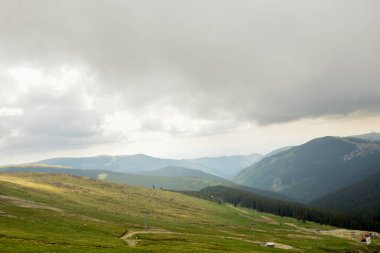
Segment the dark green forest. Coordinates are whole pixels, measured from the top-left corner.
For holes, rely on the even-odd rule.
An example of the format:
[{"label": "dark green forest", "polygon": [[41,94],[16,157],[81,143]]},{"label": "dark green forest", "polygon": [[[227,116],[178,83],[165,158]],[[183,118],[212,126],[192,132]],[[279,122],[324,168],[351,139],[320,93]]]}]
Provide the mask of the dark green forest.
[{"label": "dark green forest", "polygon": [[355,229],[376,231],[380,231],[380,222],[372,217],[371,216],[348,214],[342,212],[313,207],[293,202],[288,202],[264,197],[245,191],[222,186],[211,186],[198,191],[182,191],[181,193],[201,198],[220,203],[229,203],[238,206],[258,210],[256,211],[271,213],[276,215],[296,218],[305,222],[310,221],[318,223],[351,229]]},{"label": "dark green forest", "polygon": [[311,205],[321,208],[329,209],[357,216],[364,217],[368,220],[373,220],[376,222],[380,222],[380,173],[377,173],[357,183],[344,188],[334,192],[312,202]]}]

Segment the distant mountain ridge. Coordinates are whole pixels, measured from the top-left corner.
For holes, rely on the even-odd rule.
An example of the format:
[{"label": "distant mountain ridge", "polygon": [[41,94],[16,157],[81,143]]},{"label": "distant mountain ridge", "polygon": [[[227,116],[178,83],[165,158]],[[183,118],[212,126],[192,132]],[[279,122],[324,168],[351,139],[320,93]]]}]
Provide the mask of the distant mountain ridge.
[{"label": "distant mountain ridge", "polygon": [[333,137],[329,136],[315,139],[304,144],[265,158],[259,162],[241,171],[235,178],[235,182],[252,187],[267,190],[275,191],[303,202],[310,202],[324,195],[359,181],[370,175],[380,171],[380,169],[377,165],[380,160],[380,143],[351,137]]},{"label": "distant mountain ridge", "polygon": [[72,168],[98,170],[108,170],[116,172],[131,173],[138,174],[143,172],[155,170],[169,166],[175,166],[194,170],[198,170],[221,177],[226,178],[236,174],[237,172],[259,160],[262,156],[258,154],[254,154],[245,156],[233,156],[211,157],[206,157],[186,160],[166,159],[153,157],[142,154],[135,154],[137,155],[113,156],[108,156],[104,155],[91,157],[80,157],[76,158],[70,157],[55,158],[38,161],[36,164],[43,164],[67,166]]},{"label": "distant mountain ridge", "polygon": [[251,192],[262,196],[287,201],[294,201],[278,193],[248,187],[239,185],[231,181],[209,174],[199,171],[171,166],[152,171],[147,171],[152,175],[146,175],[123,173],[106,170],[94,170],[90,169],[86,170],[78,169],[57,165],[35,164],[25,164],[23,165],[12,165],[0,166],[0,172],[10,172],[14,173],[21,172],[66,174],[84,177],[89,177],[95,179],[108,181],[116,183],[123,184],[142,186],[150,188],[154,187],[172,190],[187,191],[195,191],[200,190],[208,186],[222,185]]},{"label": "distant mountain ridge", "polygon": [[370,141],[379,142],[380,140],[380,133],[373,132],[369,133],[360,135],[349,136],[352,138],[354,138],[361,139]]},{"label": "distant mountain ridge", "polygon": [[287,146],[285,147],[279,148],[272,151],[264,156],[264,158],[272,156],[285,151],[289,150],[295,146]]},{"label": "distant mountain ridge", "polygon": [[176,166],[199,170],[205,171],[209,168],[199,164],[195,164],[188,162],[184,160],[166,159],[158,158],[153,157],[142,154],[135,154],[137,155],[113,156],[109,156],[105,155],[90,157],[82,157],[74,158],[70,157],[56,158],[49,159],[36,162],[36,163],[41,164],[59,165],[68,166],[73,168],[97,170],[104,169],[117,172],[132,173],[136,173],[144,171],[155,170],[163,167],[170,166]]},{"label": "distant mountain ridge", "polygon": [[183,176],[200,178],[225,181],[223,180],[226,180],[222,178],[211,174],[209,174],[199,170],[195,170],[177,166],[167,166],[162,168],[150,171],[147,171],[138,173],[138,175],[157,176],[166,177],[170,177]]},{"label": "distant mountain ridge", "polygon": [[207,166],[212,174],[222,177],[226,178],[230,178],[238,173],[242,169],[247,167],[262,159],[264,155],[258,154],[253,154],[249,155],[235,155],[231,156],[209,157],[203,157],[192,159],[185,160],[195,164],[201,164],[199,165]]},{"label": "distant mountain ridge", "polygon": [[[155,187],[173,190],[199,190],[207,186],[220,185],[232,186],[236,184],[224,179],[195,170],[185,169],[179,172],[175,175],[164,175],[164,173],[158,176],[150,175],[140,175],[127,173],[123,173],[106,170],[95,170],[91,169],[85,170],[55,165],[37,164],[26,164],[24,165],[0,166],[0,172],[38,172],[43,173],[66,174],[85,177],[89,177],[95,179],[104,180],[116,183],[141,186],[152,188],[154,184]],[[188,171],[192,171],[194,175],[190,175]]]}]

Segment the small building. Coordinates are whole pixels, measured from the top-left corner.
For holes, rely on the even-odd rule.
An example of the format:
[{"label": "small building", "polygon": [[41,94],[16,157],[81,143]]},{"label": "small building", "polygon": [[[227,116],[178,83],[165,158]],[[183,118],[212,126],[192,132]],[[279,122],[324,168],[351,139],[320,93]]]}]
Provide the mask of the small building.
[{"label": "small building", "polygon": [[366,243],[367,245],[371,244],[372,233],[366,232],[363,236],[361,240],[361,242]]}]

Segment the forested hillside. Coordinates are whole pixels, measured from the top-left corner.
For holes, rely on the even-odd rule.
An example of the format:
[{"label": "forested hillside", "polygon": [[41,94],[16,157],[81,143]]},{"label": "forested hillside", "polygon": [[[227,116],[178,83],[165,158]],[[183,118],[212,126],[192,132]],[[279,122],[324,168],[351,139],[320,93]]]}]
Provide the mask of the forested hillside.
[{"label": "forested hillside", "polygon": [[292,202],[287,202],[279,200],[276,200],[260,196],[256,194],[244,191],[223,186],[211,186],[213,187],[208,187],[197,192],[184,192],[185,194],[202,198],[220,203],[228,202],[234,205],[248,208],[281,216],[293,217],[303,221],[313,221],[321,224],[325,224],[353,229],[372,230],[380,231],[380,221],[372,219],[370,220],[362,216],[356,216],[335,211],[335,212],[324,209],[316,208]]},{"label": "forested hillside", "polygon": [[241,171],[235,178],[236,182],[252,187],[279,192],[287,196],[303,202],[310,202],[324,195],[359,181],[375,173],[380,172],[380,168],[378,164],[380,161],[380,143],[371,141],[352,138],[328,137],[324,137],[312,140],[304,144],[263,159],[259,162]]},{"label": "forested hillside", "polygon": [[373,220],[376,222],[380,222],[380,172],[359,182],[322,197],[318,199],[311,203],[314,206],[337,211],[357,216],[367,220]]}]

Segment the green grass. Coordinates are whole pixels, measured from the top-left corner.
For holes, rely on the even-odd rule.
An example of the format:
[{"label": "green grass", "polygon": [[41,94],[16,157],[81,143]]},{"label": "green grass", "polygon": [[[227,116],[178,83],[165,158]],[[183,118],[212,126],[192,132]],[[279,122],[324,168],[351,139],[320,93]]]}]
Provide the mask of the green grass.
[{"label": "green grass", "polygon": [[[108,183],[81,177],[55,174],[31,173],[0,173],[0,194],[16,197],[59,209],[58,211],[38,208],[24,207],[17,203],[0,198],[0,211],[5,213],[0,215],[0,252],[222,252],[343,252],[358,248],[363,252],[372,252],[367,247],[354,240],[315,233],[316,229],[327,230],[336,229],[329,226],[323,226],[309,222],[304,223],[291,218],[285,218],[241,208],[235,208],[171,192]],[[128,231],[144,231],[145,210],[150,210],[149,227],[168,231],[173,233],[141,233],[134,236],[138,244],[132,247],[119,238]],[[271,241],[294,247],[290,250],[267,248],[260,245],[267,241]],[[256,222],[256,232],[253,238],[251,223]],[[380,243],[374,240],[375,247]]]}]

